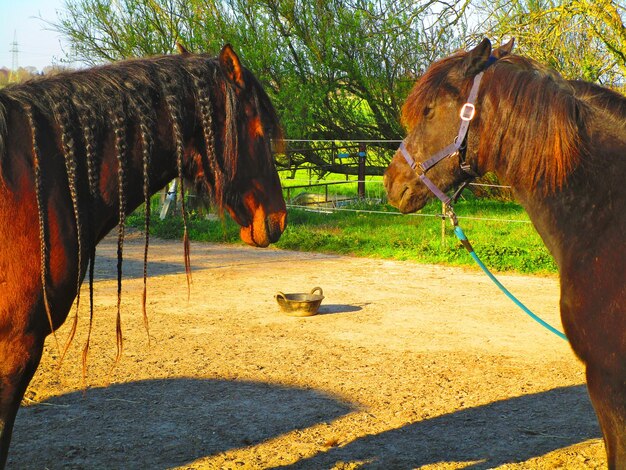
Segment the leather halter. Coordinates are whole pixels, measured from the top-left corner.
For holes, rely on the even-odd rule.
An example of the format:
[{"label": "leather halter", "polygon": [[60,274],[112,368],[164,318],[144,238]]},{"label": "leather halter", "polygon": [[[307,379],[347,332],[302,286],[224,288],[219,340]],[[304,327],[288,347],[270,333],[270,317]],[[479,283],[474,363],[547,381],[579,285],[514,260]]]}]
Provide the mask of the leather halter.
[{"label": "leather halter", "polygon": [[[459,114],[461,122],[457,136],[452,143],[437,152],[430,158],[418,164],[415,161],[407,149],[404,140],[400,145],[399,149],[410,167],[415,171],[419,171],[418,176],[434,195],[448,207],[450,207],[452,202],[469,182],[467,180],[457,191],[454,198],[451,198],[440,189],[426,176],[426,172],[444,159],[457,154],[460,158],[460,168],[473,179],[478,176],[471,168],[465,159],[467,143],[467,135],[470,123],[475,115],[475,104],[484,70],[475,76],[471,90],[467,101],[462,107]],[[489,60],[487,67],[491,65],[497,59],[492,56]]]}]

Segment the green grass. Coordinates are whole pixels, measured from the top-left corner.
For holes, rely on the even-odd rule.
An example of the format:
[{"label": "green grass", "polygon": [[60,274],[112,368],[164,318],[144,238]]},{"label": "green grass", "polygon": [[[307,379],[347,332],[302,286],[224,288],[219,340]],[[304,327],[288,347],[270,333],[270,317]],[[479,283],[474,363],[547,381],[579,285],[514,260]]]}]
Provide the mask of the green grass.
[{"label": "green grass", "polygon": [[[447,221],[445,236],[442,241],[442,224],[440,219],[432,216],[440,211],[440,204],[431,203],[419,213],[431,216],[404,215],[396,214],[390,206],[360,203],[349,208],[364,210],[360,212],[345,211],[325,213],[313,212],[300,209],[289,209],[287,229],[275,246],[284,249],[330,253],[461,266],[474,266],[473,261],[455,237]],[[556,273],[555,264],[522,208],[515,203],[484,200],[459,201],[455,208],[461,225],[477,253],[488,267],[496,271],[511,271],[523,273]],[[212,221],[193,215],[189,218],[188,228],[191,240],[232,243],[242,243],[239,239],[239,227],[226,215],[223,220]],[[183,231],[182,220],[178,217],[171,217],[162,222],[154,213],[151,234],[165,238],[181,238]],[[143,217],[140,212],[128,218],[129,224],[143,228]],[[514,220],[519,222],[476,220],[470,218]],[[367,210],[386,212],[382,214],[364,212]]]},{"label": "green grass", "polygon": [[[329,197],[336,196],[347,196],[354,197],[357,193],[358,184],[356,175],[350,175],[347,180],[345,175],[331,174],[326,175],[321,181],[314,174],[310,179],[304,170],[299,170],[294,179],[282,179],[282,185],[287,198],[287,192],[291,198],[302,192],[321,194],[328,192]],[[368,187],[372,187],[371,182],[377,182],[382,190],[382,176],[366,176],[365,180],[368,182]],[[327,187],[323,184],[330,183]],[[287,188],[295,188],[288,191]]]}]

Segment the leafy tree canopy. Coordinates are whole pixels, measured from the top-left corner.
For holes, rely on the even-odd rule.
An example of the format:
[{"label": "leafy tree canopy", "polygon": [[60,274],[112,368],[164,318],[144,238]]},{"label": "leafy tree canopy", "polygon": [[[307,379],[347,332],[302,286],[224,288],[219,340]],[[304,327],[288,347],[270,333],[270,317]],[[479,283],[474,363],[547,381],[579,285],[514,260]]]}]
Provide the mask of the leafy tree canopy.
[{"label": "leafy tree canopy", "polygon": [[622,0],[492,0],[484,1],[481,10],[484,21],[483,30],[498,37],[514,35],[517,39],[517,52],[531,57],[554,68],[567,78],[595,82],[624,91],[626,71],[626,28],[623,23],[626,12],[626,3]]},{"label": "leafy tree canopy", "polygon": [[266,86],[278,110],[288,136],[296,138],[397,139],[404,133],[398,122],[400,106],[415,78],[435,59],[461,46],[462,3],[449,5],[441,1],[386,0],[163,0],[66,0],[66,9],[56,26],[70,41],[77,59],[91,64],[131,57],[173,52],[178,41],[191,50],[216,53],[226,41],[233,44],[246,64]]},{"label": "leafy tree canopy", "polygon": [[[623,88],[626,71],[626,31],[623,20],[625,12],[624,0],[221,0],[66,0],[66,10],[61,13],[55,28],[69,40],[75,59],[91,64],[133,57],[175,52],[177,42],[196,52],[217,53],[225,42],[231,43],[247,65],[263,83],[275,104],[288,138],[353,140],[370,139],[400,139],[404,134],[398,119],[401,105],[415,79],[435,60],[486,36],[497,42],[511,36],[516,38],[517,50],[555,68],[566,77],[594,81],[617,88]],[[316,165],[328,164],[330,158],[318,152],[303,152],[292,156],[296,165],[306,161]],[[373,164],[384,165],[390,154],[382,152]]]}]

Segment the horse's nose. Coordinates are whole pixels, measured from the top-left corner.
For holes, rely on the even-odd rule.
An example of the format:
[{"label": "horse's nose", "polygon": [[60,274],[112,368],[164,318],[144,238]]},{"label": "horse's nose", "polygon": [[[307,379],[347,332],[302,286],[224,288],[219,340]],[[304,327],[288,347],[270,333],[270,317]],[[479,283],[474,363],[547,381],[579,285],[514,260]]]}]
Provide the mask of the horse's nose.
[{"label": "horse's nose", "polygon": [[387,195],[389,202],[393,204],[394,201],[401,199],[407,188],[406,184],[402,184],[400,185],[395,182],[393,177],[390,173],[388,168],[383,175],[383,182]]},{"label": "horse's nose", "polygon": [[268,216],[265,221],[267,234],[271,244],[278,241],[281,235],[286,228],[287,220],[287,215],[286,211],[281,211],[280,213],[276,213]]},{"label": "horse's nose", "polygon": [[387,175],[388,170],[385,170],[383,177],[383,184],[386,189],[388,188],[389,180],[388,173]]},{"label": "horse's nose", "polygon": [[396,179],[397,171],[391,164],[385,171],[383,175],[383,184],[387,192],[387,193],[391,193]]}]

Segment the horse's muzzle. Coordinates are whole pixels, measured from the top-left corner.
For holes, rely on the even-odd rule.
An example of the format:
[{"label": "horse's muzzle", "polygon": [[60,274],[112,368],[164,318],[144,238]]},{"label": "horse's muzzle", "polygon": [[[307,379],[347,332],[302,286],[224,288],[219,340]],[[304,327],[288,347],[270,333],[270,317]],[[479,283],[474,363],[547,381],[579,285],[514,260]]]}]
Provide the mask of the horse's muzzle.
[{"label": "horse's muzzle", "polygon": [[273,214],[267,217],[266,218],[266,230],[268,238],[270,243],[274,243],[279,240],[286,227],[287,223],[287,215],[286,211],[282,212]]}]

